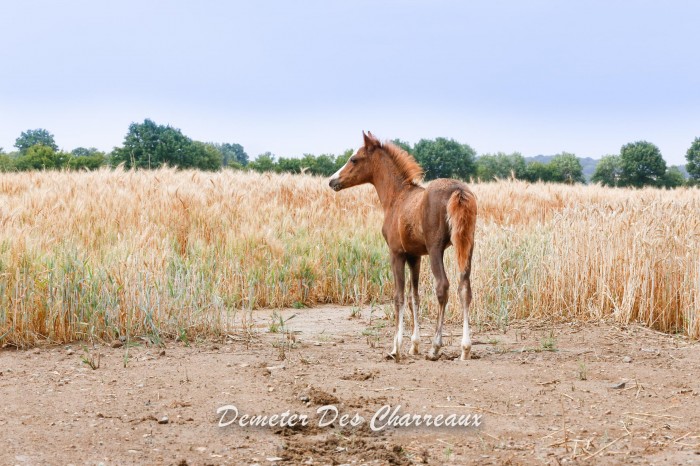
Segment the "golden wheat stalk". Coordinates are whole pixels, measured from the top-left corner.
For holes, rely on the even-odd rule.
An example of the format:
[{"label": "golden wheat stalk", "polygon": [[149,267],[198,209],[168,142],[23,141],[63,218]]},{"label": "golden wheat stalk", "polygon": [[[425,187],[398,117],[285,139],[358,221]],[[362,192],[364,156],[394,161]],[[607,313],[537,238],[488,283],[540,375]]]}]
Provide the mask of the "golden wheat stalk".
[{"label": "golden wheat stalk", "polygon": [[[255,308],[312,305],[316,303],[362,304],[386,302],[392,294],[388,253],[380,232],[382,216],[372,187],[333,193],[322,178],[303,175],[281,175],[226,171],[211,173],[165,169],[153,171],[40,172],[0,174],[0,344],[27,346],[42,340],[107,339],[120,335],[147,335],[156,339],[189,333],[214,334],[231,330],[239,311]],[[480,208],[473,270],[474,302],[471,320],[506,325],[512,319],[527,317],[568,320],[611,318],[624,323],[638,321],[658,329],[700,337],[700,190],[632,190],[503,181],[473,186]],[[423,309],[432,315],[436,306],[430,274],[422,274]],[[452,250],[446,252],[452,283],[457,283]],[[450,303],[458,302],[453,286]]]}]

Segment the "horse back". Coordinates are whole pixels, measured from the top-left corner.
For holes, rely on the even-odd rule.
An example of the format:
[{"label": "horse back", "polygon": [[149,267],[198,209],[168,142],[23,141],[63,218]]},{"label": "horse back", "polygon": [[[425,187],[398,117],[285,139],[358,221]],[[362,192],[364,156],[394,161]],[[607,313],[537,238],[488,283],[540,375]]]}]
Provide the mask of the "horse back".
[{"label": "horse back", "polygon": [[446,248],[450,243],[450,230],[447,218],[447,205],[451,195],[458,190],[469,192],[468,186],[461,181],[449,179],[437,179],[432,181],[425,187],[416,186],[403,192],[385,218],[383,233],[389,247],[394,253],[404,253],[417,256],[426,254],[434,247]]}]

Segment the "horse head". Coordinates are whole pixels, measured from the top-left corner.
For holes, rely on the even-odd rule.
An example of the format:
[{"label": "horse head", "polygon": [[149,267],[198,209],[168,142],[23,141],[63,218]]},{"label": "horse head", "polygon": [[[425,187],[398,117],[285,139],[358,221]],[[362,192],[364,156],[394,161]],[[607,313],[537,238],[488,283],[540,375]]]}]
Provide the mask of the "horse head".
[{"label": "horse head", "polygon": [[353,155],[348,160],[345,165],[332,175],[329,181],[329,186],[336,191],[366,183],[371,182],[374,170],[373,156],[377,150],[382,148],[381,142],[369,131],[366,135],[363,130],[364,145]]}]

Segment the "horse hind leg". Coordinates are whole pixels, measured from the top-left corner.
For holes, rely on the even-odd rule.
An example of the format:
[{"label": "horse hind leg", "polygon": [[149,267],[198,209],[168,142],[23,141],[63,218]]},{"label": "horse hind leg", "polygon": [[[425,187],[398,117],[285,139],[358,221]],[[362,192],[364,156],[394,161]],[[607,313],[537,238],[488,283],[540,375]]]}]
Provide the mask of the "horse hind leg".
[{"label": "horse hind leg", "polygon": [[411,273],[410,280],[412,296],[409,302],[409,306],[412,312],[413,320],[413,330],[411,338],[411,348],[408,354],[415,355],[419,354],[420,333],[419,322],[419,309],[420,305],[418,289],[420,272],[420,257],[413,257],[408,260],[409,268]]},{"label": "horse hind leg", "polygon": [[430,252],[431,269],[435,278],[435,289],[438,301],[438,315],[435,335],[432,342],[432,346],[426,358],[430,360],[436,360],[440,358],[440,352],[442,345],[442,338],[444,317],[449,295],[449,283],[444,268],[443,256],[444,249],[436,250]]},{"label": "horse hind leg", "polygon": [[455,248],[457,261],[460,271],[460,283],[458,289],[460,305],[463,316],[463,335],[461,343],[461,360],[469,359],[471,348],[471,340],[469,326],[469,309],[472,298],[472,293],[470,279],[471,265],[474,241],[474,235],[477,211],[477,206],[474,196],[469,192],[461,189],[452,193],[447,205],[448,223],[450,227],[451,241]]},{"label": "horse hind leg", "polygon": [[470,359],[471,345],[472,347],[469,324],[469,311],[472,298],[472,293],[470,279],[470,271],[468,270],[460,274],[460,282],[458,291],[463,318],[463,334],[461,342],[461,353],[460,360],[466,360]]}]

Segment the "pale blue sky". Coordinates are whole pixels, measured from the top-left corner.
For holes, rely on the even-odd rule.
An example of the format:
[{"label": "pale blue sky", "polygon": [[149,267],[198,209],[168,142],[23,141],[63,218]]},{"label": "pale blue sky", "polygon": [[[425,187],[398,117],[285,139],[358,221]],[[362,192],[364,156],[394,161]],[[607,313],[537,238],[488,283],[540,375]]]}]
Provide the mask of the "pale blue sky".
[{"label": "pale blue sky", "polygon": [[528,156],[566,151],[595,158],[619,151],[621,144],[642,139],[657,143],[669,164],[684,163],[687,148],[700,131],[700,1],[438,1],[113,1],[26,1],[3,1],[0,11],[0,146],[10,151],[20,131],[41,127],[53,132],[59,147],[94,146],[106,151],[121,143],[130,123],[148,118],[174,126],[196,140],[241,143],[252,158],[268,150],[279,156],[341,152],[361,144],[361,130],[370,130],[382,138],[400,138],[408,141],[445,136],[470,144],[478,153],[519,151]]}]

